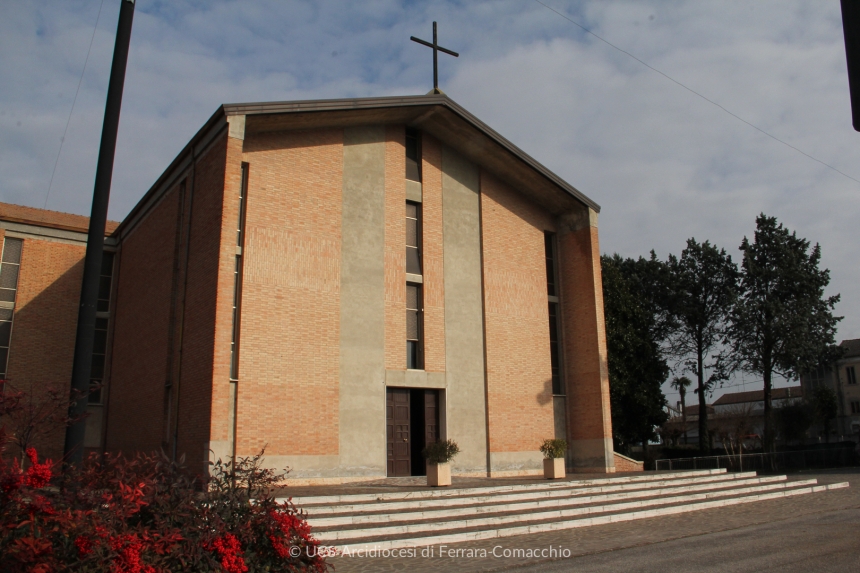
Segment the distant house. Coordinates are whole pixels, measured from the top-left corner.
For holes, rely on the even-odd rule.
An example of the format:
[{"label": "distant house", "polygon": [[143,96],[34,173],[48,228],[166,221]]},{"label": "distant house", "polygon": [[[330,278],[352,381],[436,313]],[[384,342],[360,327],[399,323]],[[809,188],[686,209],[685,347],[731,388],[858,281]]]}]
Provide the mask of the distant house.
[{"label": "distant house", "polygon": [[[711,431],[717,435],[720,440],[742,440],[746,447],[758,447],[764,432],[764,389],[755,391],[726,393],[714,402],[715,415],[709,420]],[[801,385],[783,388],[771,388],[771,403],[773,408],[779,408],[803,398],[803,391]]]},{"label": "distant house", "polygon": [[[730,393],[725,394],[715,401],[713,405],[715,414],[726,414],[735,412],[739,406],[747,407],[753,412],[763,411],[764,407],[764,390],[753,391]],[[802,386],[796,386],[784,388],[772,388],[771,393],[772,407],[779,407],[793,400],[799,399],[803,397],[803,391]]]},{"label": "distant house", "polygon": [[[697,444],[699,433],[699,413],[700,409],[697,403],[686,405],[686,427],[684,424],[684,418],[682,410],[682,406],[679,401],[676,407],[668,406],[666,407],[669,418],[662,427],[662,434],[665,441],[669,441],[679,444]],[[713,405],[709,404],[706,406],[709,419],[713,417],[715,413]],[[684,438],[686,429],[686,440]]]},{"label": "distant house", "polygon": [[829,387],[835,392],[837,397],[838,413],[836,422],[833,426],[832,432],[841,438],[860,441],[860,386],[857,381],[860,370],[860,339],[842,340],[839,346],[845,349],[845,354],[829,368],[821,368],[801,376],[801,384],[805,391],[810,392],[817,386],[822,385]]}]

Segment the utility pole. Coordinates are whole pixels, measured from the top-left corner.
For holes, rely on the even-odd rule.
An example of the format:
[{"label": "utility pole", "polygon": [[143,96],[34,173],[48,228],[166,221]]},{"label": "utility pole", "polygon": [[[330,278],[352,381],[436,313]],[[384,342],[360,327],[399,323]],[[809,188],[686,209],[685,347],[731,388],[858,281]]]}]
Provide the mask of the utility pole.
[{"label": "utility pole", "polygon": [[860,132],[860,0],[841,0],[843,27],[849,83],[849,87],[852,111],[852,122],[855,130]]},{"label": "utility pole", "polygon": [[90,388],[91,364],[93,352],[98,292],[113,166],[124,82],[135,4],[135,0],[121,0],[120,12],[108,89],[89,226],[77,326],[70,395],[73,400],[68,412],[72,423],[67,427],[64,448],[64,463],[72,465],[79,464],[83,458],[83,446],[86,426],[85,416]]}]

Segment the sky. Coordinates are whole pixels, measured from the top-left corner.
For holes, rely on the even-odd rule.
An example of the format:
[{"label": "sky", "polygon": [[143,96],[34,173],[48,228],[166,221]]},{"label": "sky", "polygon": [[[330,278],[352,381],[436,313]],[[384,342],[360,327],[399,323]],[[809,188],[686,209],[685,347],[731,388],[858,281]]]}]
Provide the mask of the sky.
[{"label": "sky", "polygon": [[[410,35],[432,40],[432,21],[438,21],[440,45],[459,52],[460,58],[439,54],[440,87],[457,102],[599,204],[600,251],[630,257],[679,255],[687,239],[710,240],[738,260],[740,242],[754,233],[756,215],[764,212],[822,249],[822,266],[831,270],[827,295],[841,294],[837,340],[860,338],[860,271],[856,251],[860,212],[860,135],[852,127],[839,0],[677,1],[547,0],[429,1],[137,0],[113,176],[109,218],[122,220],[187,142],[222,103],[425,94],[432,88],[432,51],[409,40]],[[0,193],[0,201],[88,215],[120,0],[67,0],[4,2],[0,30]],[[755,378],[745,374],[714,393],[761,388]],[[666,388],[670,404],[678,397]]]}]

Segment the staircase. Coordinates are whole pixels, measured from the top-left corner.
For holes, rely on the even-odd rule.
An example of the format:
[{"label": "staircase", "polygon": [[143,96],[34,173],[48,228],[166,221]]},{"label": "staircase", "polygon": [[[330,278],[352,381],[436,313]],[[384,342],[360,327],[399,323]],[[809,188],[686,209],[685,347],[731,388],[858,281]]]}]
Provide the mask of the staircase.
[{"label": "staircase", "polygon": [[295,497],[292,502],[306,512],[315,537],[324,545],[358,549],[375,548],[381,550],[481,540],[567,529],[674,514],[849,487],[847,482],[819,486],[815,479],[789,481],[785,476],[757,476],[755,472],[727,473],[723,469],[562,481],[463,488],[451,488],[322,496]]}]

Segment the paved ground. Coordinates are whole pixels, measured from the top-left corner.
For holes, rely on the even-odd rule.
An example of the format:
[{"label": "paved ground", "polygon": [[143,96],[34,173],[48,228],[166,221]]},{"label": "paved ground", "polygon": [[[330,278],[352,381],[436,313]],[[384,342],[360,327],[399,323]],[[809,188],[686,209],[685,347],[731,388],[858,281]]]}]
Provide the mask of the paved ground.
[{"label": "paved ground", "polygon": [[[850,482],[849,488],[782,499],[700,511],[677,515],[549,533],[432,547],[433,554],[402,557],[337,557],[329,560],[339,573],[369,573],[407,570],[411,573],[442,571],[484,572],[513,569],[516,573],[538,571],[616,572],[620,571],[669,573],[692,571],[746,572],[776,570],[787,573],[813,571],[860,571],[860,467],[819,472],[792,473],[790,479],[817,478],[819,483]],[[511,554],[517,550],[537,552],[537,556],[515,557]]]}]

